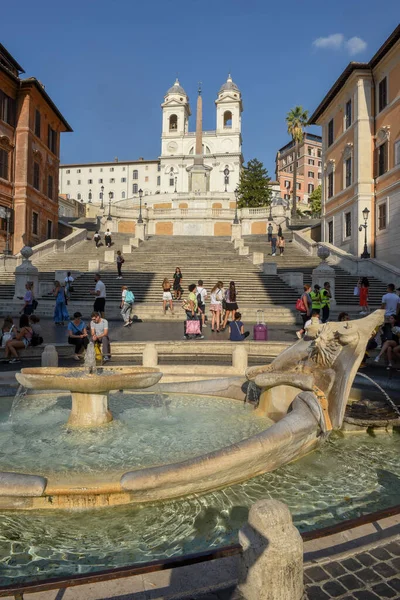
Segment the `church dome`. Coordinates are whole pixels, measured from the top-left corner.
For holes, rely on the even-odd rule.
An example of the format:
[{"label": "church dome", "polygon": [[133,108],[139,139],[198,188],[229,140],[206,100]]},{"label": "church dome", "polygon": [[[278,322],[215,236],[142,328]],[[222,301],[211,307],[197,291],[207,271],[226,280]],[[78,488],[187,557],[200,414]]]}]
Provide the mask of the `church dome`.
[{"label": "church dome", "polygon": [[222,93],[228,91],[234,91],[240,93],[240,91],[238,87],[233,81],[230,74],[229,73],[227,80],[221,87],[218,93]]},{"label": "church dome", "polygon": [[177,94],[187,96],[186,92],[185,91],[181,86],[179,82],[178,78],[177,78],[174,84],[171,88],[169,88],[166,94],[166,95],[171,94]]}]

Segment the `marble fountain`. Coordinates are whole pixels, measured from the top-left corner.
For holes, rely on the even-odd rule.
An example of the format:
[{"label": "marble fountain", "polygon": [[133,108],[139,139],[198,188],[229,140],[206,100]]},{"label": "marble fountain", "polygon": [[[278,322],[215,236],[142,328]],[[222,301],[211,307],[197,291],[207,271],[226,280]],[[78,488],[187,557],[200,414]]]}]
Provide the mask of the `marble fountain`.
[{"label": "marble fountain", "polygon": [[[383,311],[377,311],[363,319],[344,323],[331,322],[321,327],[312,339],[298,341],[279,355],[269,366],[249,368],[244,377],[229,377],[203,381],[164,384],[162,392],[173,400],[174,395],[189,395],[192,423],[196,420],[196,407],[207,415],[209,410],[200,408],[202,399],[212,397],[231,401],[228,410],[235,414],[250,385],[260,391],[259,405],[245,425],[241,421],[237,432],[234,421],[228,422],[225,413],[209,413],[209,421],[225,419],[225,427],[233,432],[227,439],[217,430],[218,443],[209,442],[205,433],[206,445],[190,448],[190,424],[187,438],[180,430],[175,437],[183,436],[181,452],[168,452],[169,441],[165,439],[154,462],[135,459],[141,448],[147,453],[146,444],[130,449],[129,437],[134,437],[134,433],[122,435],[121,446],[116,452],[123,456],[112,469],[108,464],[97,473],[95,463],[83,471],[68,468],[56,469],[47,461],[46,465],[35,464],[29,473],[24,472],[23,457],[14,472],[4,470],[0,475],[0,505],[6,508],[38,509],[47,508],[88,508],[118,504],[143,503],[174,499],[194,494],[202,494],[238,483],[274,470],[310,452],[322,444],[332,430],[341,428],[349,394],[371,332],[383,321]],[[71,399],[61,396],[70,407],[67,423],[57,423],[63,442],[91,436],[89,446],[79,450],[83,456],[93,445],[93,436],[100,440],[106,433],[94,433],[111,427],[113,418],[109,406],[109,395],[112,390],[125,390],[122,404],[130,402],[126,391],[148,389],[161,396],[156,387],[163,374],[157,369],[140,367],[110,367],[97,369],[90,359],[84,367],[75,369],[47,368],[26,368],[16,375],[18,382],[29,390],[40,390],[40,398],[46,398],[46,392],[53,390],[69,392]],[[27,396],[23,402],[28,415],[37,401],[38,395]],[[57,460],[57,439],[48,439],[51,457]],[[112,434],[116,444],[121,433],[116,426]],[[60,445],[64,461],[71,449]],[[131,412],[131,428],[135,429],[135,408]],[[120,406],[117,411],[124,423],[124,413]],[[79,457],[75,456],[74,465],[79,467]],[[129,459],[131,455],[135,458],[130,469]],[[34,456],[45,455],[40,449]],[[149,440],[152,448],[157,440]],[[74,432],[70,438],[65,433]],[[212,426],[206,421],[204,427]]]}]

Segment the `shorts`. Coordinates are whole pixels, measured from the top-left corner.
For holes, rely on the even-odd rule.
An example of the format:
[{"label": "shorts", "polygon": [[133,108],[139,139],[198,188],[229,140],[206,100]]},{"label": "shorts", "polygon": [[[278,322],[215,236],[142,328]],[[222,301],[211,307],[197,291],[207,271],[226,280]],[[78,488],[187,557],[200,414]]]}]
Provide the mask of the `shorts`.
[{"label": "shorts", "polygon": [[215,312],[221,312],[222,307],[221,304],[211,304],[210,307],[210,311]]},{"label": "shorts", "polygon": [[95,312],[104,312],[105,308],[106,299],[98,297],[95,300],[93,308]]},{"label": "shorts", "polygon": [[163,299],[164,301],[168,301],[172,300],[172,295],[170,291],[164,291],[163,294]]},{"label": "shorts", "polygon": [[238,304],[235,302],[228,302],[227,301],[225,310],[228,311],[234,311],[238,310]]},{"label": "shorts", "polygon": [[201,311],[201,313],[205,314],[205,304],[201,303],[199,303],[198,306],[199,311]]}]

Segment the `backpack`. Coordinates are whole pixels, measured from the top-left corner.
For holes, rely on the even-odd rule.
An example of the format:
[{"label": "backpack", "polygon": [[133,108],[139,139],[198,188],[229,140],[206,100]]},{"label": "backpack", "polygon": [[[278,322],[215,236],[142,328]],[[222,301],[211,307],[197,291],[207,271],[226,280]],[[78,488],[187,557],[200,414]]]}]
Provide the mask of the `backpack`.
[{"label": "backpack", "polygon": [[37,346],[41,345],[43,342],[43,337],[36,333],[33,333],[30,343],[30,345],[34,347]]},{"label": "backpack", "polygon": [[198,305],[201,304],[199,305],[203,304],[202,300],[202,296],[200,292],[198,293],[197,294],[197,301]]},{"label": "backpack", "polygon": [[124,302],[129,304],[133,304],[135,300],[135,297],[132,291],[130,290],[129,289],[126,293]]}]

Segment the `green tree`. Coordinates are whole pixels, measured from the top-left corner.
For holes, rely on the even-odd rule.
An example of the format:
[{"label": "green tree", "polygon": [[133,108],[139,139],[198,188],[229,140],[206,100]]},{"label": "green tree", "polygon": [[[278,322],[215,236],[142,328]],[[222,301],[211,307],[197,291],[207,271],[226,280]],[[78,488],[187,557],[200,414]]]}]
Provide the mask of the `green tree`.
[{"label": "green tree", "polygon": [[308,111],[304,110],[302,106],[296,106],[288,112],[286,118],[287,130],[294,143],[295,151],[295,155],[293,165],[293,179],[292,202],[292,217],[296,218],[297,212],[297,165],[299,144],[303,141],[304,133],[304,128],[306,127],[308,120]]},{"label": "green tree", "polygon": [[247,166],[243,167],[240,176],[240,180],[238,188],[238,208],[249,208],[269,206],[271,202],[271,190],[270,183],[271,179],[268,175],[268,171],[264,168],[263,163],[256,159],[248,160]]},{"label": "green tree", "polygon": [[313,216],[320,217],[321,215],[321,205],[322,189],[320,184],[310,195],[309,198],[309,203],[312,215]]}]

